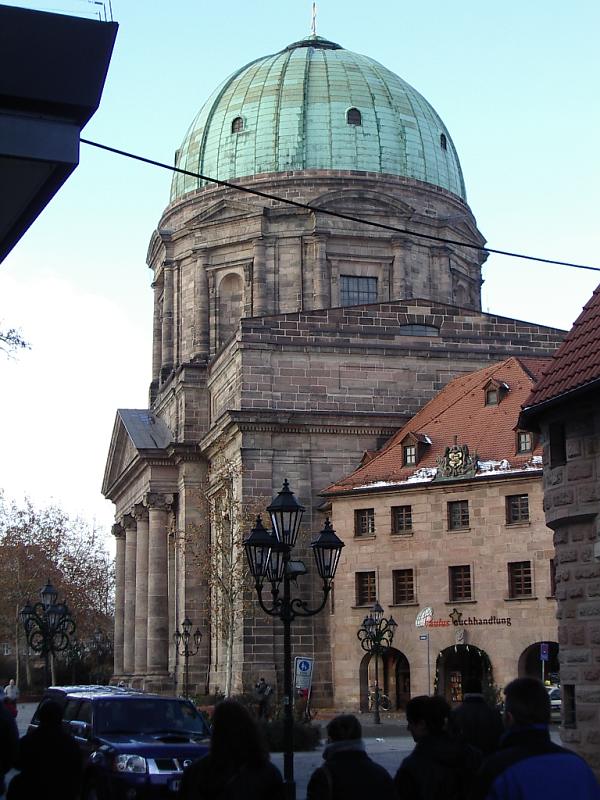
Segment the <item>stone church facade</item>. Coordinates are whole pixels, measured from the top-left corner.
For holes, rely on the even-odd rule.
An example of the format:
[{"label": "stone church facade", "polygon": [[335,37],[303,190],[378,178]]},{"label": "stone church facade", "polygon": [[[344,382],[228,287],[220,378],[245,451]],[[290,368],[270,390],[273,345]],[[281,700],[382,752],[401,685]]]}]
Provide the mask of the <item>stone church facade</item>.
[{"label": "stone church facade", "polygon": [[[191,682],[199,693],[226,688],[239,692],[262,676],[281,686],[281,630],[255,606],[251,590],[236,594],[224,613],[224,573],[233,574],[242,533],[257,510],[267,505],[286,477],[306,511],[300,538],[301,555],[324,523],[319,492],[356,467],[365,451],[378,448],[453,377],[513,355],[541,357],[551,354],[562,340],[562,331],[481,313],[480,291],[484,241],[466,199],[460,164],[449,133],[431,106],[413,89],[376,62],[314,35],[240,69],[219,87],[195,119],[177,155],[171,199],[151,239],[147,259],[153,275],[154,305],[153,365],[148,409],[118,410],[102,490],[115,503],[117,558],[115,633],[115,677],[140,686],[171,690],[181,679],[183,666],[172,637],[186,615],[204,632],[200,649],[190,662]],[[316,697],[332,697],[332,670],[327,613],[294,624],[294,654],[315,657]],[[304,597],[317,603],[319,590],[308,575],[298,581]],[[198,173],[263,194],[251,194],[229,185],[213,185],[189,173]],[[229,552],[215,551],[226,530]]]}]

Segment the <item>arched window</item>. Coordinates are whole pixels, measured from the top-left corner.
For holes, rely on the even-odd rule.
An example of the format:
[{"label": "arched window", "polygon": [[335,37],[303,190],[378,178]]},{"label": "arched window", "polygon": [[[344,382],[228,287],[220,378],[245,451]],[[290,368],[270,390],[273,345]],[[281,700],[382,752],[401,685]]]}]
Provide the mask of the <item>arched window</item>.
[{"label": "arched window", "polygon": [[231,127],[231,133],[238,133],[242,131],[244,127],[244,122],[242,118],[238,116],[233,119]]},{"label": "arched window", "polygon": [[443,150],[447,150],[447,138],[445,134],[441,132],[440,137],[440,145]]},{"label": "arched window", "polygon": [[362,119],[361,112],[356,108],[350,108],[347,112],[347,125],[360,126],[362,125]]}]

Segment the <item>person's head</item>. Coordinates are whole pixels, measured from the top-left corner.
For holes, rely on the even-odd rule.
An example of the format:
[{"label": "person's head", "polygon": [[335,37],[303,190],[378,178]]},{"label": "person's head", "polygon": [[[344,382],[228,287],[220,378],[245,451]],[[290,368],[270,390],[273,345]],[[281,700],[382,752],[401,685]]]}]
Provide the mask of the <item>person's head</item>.
[{"label": "person's head", "polygon": [[412,698],[406,705],[406,715],[408,726],[414,740],[418,741],[428,734],[439,734],[444,730],[445,724],[450,712],[450,707],[444,698],[438,695],[431,697],[423,695]]},{"label": "person's head", "polygon": [[480,679],[472,677],[465,680],[463,689],[465,694],[482,694],[482,683]]},{"label": "person's head", "polygon": [[506,727],[518,726],[520,727],[550,723],[551,705],[548,693],[542,682],[535,678],[526,677],[513,680],[504,688],[505,702],[504,718]]},{"label": "person's head", "polygon": [[11,687],[15,685],[15,681],[14,679],[10,679],[9,682],[9,686],[11,686]]},{"label": "person's head", "polygon": [[360,740],[362,736],[362,732],[361,725],[357,717],[351,714],[342,714],[332,719],[327,726],[328,741],[332,742]]},{"label": "person's head", "polygon": [[61,725],[62,713],[61,706],[56,701],[50,700],[46,700],[40,707],[38,714],[38,718],[40,727],[47,728],[59,727]]},{"label": "person's head", "polygon": [[212,717],[212,733],[210,751],[213,758],[220,763],[240,766],[244,764],[252,764],[257,765],[265,763],[268,759],[268,753],[261,734],[254,720],[247,709],[238,702],[231,700],[225,700],[217,704]]}]

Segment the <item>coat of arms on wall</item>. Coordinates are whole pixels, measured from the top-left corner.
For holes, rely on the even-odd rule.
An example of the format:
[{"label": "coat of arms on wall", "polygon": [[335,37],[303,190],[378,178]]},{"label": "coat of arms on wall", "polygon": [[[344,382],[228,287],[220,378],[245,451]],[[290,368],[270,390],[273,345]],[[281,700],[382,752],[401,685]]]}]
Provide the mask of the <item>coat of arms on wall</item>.
[{"label": "coat of arms on wall", "polygon": [[476,474],[478,459],[477,453],[471,456],[467,445],[458,445],[455,441],[455,444],[446,448],[444,455],[437,459],[437,471],[436,480],[451,479],[463,477],[467,478],[472,477]]}]

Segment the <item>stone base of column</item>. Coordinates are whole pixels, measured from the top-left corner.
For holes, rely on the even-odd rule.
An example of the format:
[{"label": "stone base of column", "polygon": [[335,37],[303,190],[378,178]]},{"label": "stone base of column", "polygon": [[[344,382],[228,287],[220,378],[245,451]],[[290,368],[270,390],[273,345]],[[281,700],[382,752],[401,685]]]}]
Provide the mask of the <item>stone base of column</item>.
[{"label": "stone base of column", "polygon": [[173,694],[174,690],[174,684],[173,677],[165,673],[163,674],[152,674],[143,676],[143,691],[162,694]]}]

